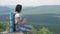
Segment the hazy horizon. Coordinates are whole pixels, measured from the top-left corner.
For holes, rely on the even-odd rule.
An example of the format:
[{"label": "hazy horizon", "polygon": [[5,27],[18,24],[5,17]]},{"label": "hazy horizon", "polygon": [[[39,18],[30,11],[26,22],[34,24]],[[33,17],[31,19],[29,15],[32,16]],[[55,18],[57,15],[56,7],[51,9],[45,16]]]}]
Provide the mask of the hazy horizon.
[{"label": "hazy horizon", "polygon": [[[20,4],[24,6],[31,6],[35,7],[36,6],[47,5],[60,5],[60,0],[0,0],[0,5],[4,6],[5,5],[13,5]],[[4,2],[4,3],[3,4],[3,2]],[[13,2],[13,3],[12,4],[12,2]]]}]

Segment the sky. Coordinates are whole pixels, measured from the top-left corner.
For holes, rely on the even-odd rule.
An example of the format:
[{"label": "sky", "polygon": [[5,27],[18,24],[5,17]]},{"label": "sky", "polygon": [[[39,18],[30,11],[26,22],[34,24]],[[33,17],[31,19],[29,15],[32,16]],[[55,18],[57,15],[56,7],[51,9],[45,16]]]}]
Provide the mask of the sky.
[{"label": "sky", "polygon": [[60,5],[60,0],[0,0],[0,5],[13,5],[20,4],[24,6],[35,6],[46,5]]}]

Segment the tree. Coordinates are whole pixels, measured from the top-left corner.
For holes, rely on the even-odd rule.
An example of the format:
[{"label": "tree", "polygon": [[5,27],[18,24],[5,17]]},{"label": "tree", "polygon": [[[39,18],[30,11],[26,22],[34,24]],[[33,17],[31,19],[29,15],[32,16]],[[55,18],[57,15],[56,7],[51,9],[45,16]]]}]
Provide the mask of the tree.
[{"label": "tree", "polygon": [[37,34],[37,30],[31,25],[32,26],[32,30],[33,34]]}]

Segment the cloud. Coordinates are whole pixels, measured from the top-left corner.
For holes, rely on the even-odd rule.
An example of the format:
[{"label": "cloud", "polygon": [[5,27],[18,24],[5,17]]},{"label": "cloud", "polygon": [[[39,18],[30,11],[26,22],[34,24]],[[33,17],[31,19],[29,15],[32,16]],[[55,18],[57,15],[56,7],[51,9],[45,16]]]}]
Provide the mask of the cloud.
[{"label": "cloud", "polygon": [[0,5],[12,5],[21,4],[25,6],[34,6],[45,5],[60,5],[60,0],[0,0]]}]

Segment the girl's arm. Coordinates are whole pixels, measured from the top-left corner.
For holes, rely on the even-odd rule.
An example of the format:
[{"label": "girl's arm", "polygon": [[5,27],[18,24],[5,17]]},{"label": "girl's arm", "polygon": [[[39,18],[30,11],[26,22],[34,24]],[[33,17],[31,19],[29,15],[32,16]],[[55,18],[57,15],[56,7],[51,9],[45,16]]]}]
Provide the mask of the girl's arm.
[{"label": "girl's arm", "polygon": [[17,19],[17,24],[20,24],[21,26],[21,21],[19,16]]}]

